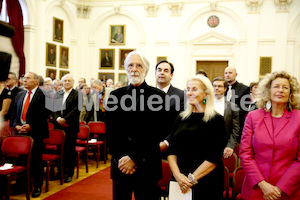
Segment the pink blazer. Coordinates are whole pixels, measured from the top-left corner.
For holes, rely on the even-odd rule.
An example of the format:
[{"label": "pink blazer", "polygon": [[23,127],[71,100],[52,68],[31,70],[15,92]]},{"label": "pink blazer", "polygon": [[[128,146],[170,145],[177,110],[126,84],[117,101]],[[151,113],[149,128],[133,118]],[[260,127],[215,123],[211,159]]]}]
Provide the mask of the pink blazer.
[{"label": "pink blazer", "polygon": [[245,172],[245,179],[242,188],[242,195],[244,199],[263,200],[263,194],[261,190],[257,185],[260,181],[264,180],[280,188],[285,193],[281,199],[300,200],[300,110],[293,110],[289,112],[286,110],[276,126],[275,132],[273,129],[271,114],[263,109],[259,109],[249,113],[246,119],[241,140],[241,145],[240,154],[241,162]]}]

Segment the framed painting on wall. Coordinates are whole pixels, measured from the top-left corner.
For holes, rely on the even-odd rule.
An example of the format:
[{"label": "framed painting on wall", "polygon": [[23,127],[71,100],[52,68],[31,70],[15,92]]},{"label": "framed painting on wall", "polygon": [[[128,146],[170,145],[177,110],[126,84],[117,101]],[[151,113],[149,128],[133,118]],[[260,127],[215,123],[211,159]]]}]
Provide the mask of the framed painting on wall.
[{"label": "framed painting on wall", "polygon": [[60,46],[60,63],[59,67],[62,68],[68,68],[69,65],[68,60],[69,62],[69,48],[67,47]]},{"label": "framed painting on wall", "polygon": [[136,50],[134,49],[120,49],[119,52],[119,69],[121,70],[125,69],[124,67],[124,63],[125,59],[130,52]]},{"label": "framed painting on wall", "polygon": [[56,79],[56,69],[52,69],[48,68],[46,70],[46,77],[50,77],[52,80]]},{"label": "framed painting on wall", "polygon": [[104,83],[106,83],[107,79],[112,79],[114,82],[114,73],[104,73],[100,72],[98,78],[100,80]]},{"label": "framed painting on wall", "polygon": [[126,26],[124,25],[110,25],[110,43],[108,44],[113,45],[125,45],[125,38]]},{"label": "framed painting on wall", "polygon": [[128,78],[126,73],[119,73],[119,79],[118,80],[123,83],[121,84],[124,86],[128,86],[129,83]]},{"label": "framed painting on wall", "polygon": [[157,63],[163,60],[167,60],[167,56],[157,56]]},{"label": "framed painting on wall", "polygon": [[114,69],[115,52],[115,50],[113,49],[100,49],[100,67],[98,68],[103,69]]},{"label": "framed painting on wall", "polygon": [[54,44],[46,43],[46,65],[49,66],[56,66],[56,45]]},{"label": "framed painting on wall", "polygon": [[63,44],[63,31],[64,29],[63,24],[63,20],[53,17],[53,40],[58,42],[62,42]]},{"label": "framed painting on wall", "polygon": [[71,72],[63,70],[60,70],[60,76],[59,74],[60,79],[65,75]]}]

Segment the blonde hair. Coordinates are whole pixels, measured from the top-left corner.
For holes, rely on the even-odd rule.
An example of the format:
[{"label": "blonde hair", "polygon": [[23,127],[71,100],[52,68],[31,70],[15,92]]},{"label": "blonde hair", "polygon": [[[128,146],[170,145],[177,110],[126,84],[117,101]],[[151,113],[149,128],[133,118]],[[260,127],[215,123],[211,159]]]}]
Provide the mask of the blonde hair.
[{"label": "blonde hair", "polygon": [[290,85],[290,95],[288,101],[288,107],[290,110],[293,109],[299,109],[300,107],[300,89],[299,84],[296,78],[288,73],[284,71],[278,71],[268,74],[260,81],[258,89],[257,106],[260,108],[265,108],[266,111],[266,104],[271,98],[271,87],[272,81],[273,81],[277,78],[283,78],[287,79]]},{"label": "blonde hair", "polygon": [[[207,95],[206,96],[206,101],[204,114],[203,121],[206,122],[213,118],[216,114],[216,112],[214,108],[214,91],[211,83],[209,79],[204,76],[200,75],[197,75],[193,77],[189,79],[188,79],[187,83],[191,81],[196,81],[200,82],[200,84],[203,90]],[[192,114],[193,108],[189,103],[187,100],[186,105],[186,107],[184,111],[180,113],[180,117],[184,120],[186,119]]]}]

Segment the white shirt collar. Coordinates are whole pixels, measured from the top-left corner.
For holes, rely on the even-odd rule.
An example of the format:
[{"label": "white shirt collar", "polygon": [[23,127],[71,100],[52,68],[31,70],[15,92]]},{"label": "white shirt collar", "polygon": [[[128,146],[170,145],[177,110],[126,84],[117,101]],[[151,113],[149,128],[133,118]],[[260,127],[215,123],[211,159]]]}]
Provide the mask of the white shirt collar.
[{"label": "white shirt collar", "polygon": [[170,83],[169,85],[168,85],[165,87],[161,89],[157,86],[157,88],[165,92],[166,93],[167,93],[171,85]]}]

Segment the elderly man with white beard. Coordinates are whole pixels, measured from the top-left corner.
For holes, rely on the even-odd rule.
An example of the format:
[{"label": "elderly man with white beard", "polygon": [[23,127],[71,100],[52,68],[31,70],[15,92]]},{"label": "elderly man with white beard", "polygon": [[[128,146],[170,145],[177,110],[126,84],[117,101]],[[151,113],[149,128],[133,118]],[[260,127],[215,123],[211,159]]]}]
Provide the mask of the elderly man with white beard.
[{"label": "elderly man with white beard", "polygon": [[124,62],[125,69],[130,82],[129,86],[120,88],[112,91],[109,97],[106,108],[106,122],[107,134],[110,138],[111,143],[110,148],[112,156],[111,171],[111,177],[113,180],[113,200],[131,200],[134,192],[135,199],[152,200],[156,200],[160,199],[157,184],[162,175],[159,142],[168,134],[167,129],[167,112],[165,108],[165,93],[158,89],[150,86],[145,82],[145,77],[149,69],[149,64],[142,54],[134,51],[129,53]]}]

